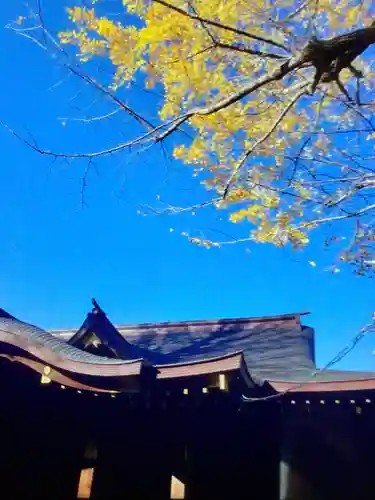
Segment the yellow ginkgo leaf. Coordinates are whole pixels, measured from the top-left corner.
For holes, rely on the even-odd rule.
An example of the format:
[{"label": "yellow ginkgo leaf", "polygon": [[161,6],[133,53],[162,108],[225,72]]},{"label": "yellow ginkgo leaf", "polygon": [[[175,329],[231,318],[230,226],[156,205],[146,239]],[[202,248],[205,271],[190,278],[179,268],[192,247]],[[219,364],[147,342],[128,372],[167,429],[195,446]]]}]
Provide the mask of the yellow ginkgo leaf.
[{"label": "yellow ginkgo leaf", "polygon": [[[222,211],[222,218],[238,225],[238,241],[249,240],[299,250],[308,245],[314,229],[329,227],[332,220],[338,228],[336,238],[322,237],[328,252],[333,241],[340,242],[339,222],[349,219],[356,223],[372,206],[359,196],[375,187],[369,164],[370,158],[357,144],[375,139],[374,129],[367,126],[371,110],[364,107],[363,114],[353,113],[353,100],[366,101],[375,75],[365,42],[372,32],[373,3],[354,0],[321,0],[312,8],[309,2],[286,0],[265,3],[260,0],[195,0],[192,4],[185,0],[120,0],[115,15],[110,6],[111,0],[90,0],[84,8],[82,2],[71,0],[80,6],[68,8],[69,26],[59,34],[59,43],[75,47],[78,61],[89,62],[87,72],[99,67],[107,95],[145,129],[129,128],[131,142],[117,147],[115,137],[113,150],[98,146],[98,151],[118,153],[133,149],[141,151],[156,143],[167,145],[184,181],[186,175],[194,181],[186,190],[193,195],[193,185],[206,190],[203,204],[194,198],[183,201],[190,216],[198,215],[198,208],[209,207]],[[314,56],[303,50],[311,42],[309,25],[314,10],[314,27],[321,40],[330,40],[330,46],[343,48],[327,56],[326,75],[317,71],[315,84],[311,88],[306,79],[311,79],[302,68],[314,66]],[[363,259],[373,261],[373,235],[370,231],[354,251],[355,256],[331,261],[336,263],[354,261],[363,273]],[[155,97],[144,101],[145,117],[136,114],[128,105],[135,102],[137,89],[145,96]],[[215,245],[214,241],[193,237],[183,233],[192,243],[208,248]],[[294,48],[297,63],[280,65]],[[87,81],[98,87],[96,71]],[[273,12],[265,17],[259,14],[271,5]],[[348,51],[356,59],[354,68],[349,65]],[[348,176],[357,162],[362,167],[353,175]],[[338,274],[340,270],[333,265],[324,268]],[[353,52],[349,47],[357,39],[358,50]],[[348,134],[355,131],[360,141],[356,142]],[[356,88],[356,79],[363,74],[361,85]],[[99,58],[106,59],[106,64],[94,64]],[[307,260],[310,266],[317,268],[315,260]],[[352,36],[337,39],[344,32]],[[339,75],[341,84],[336,86],[335,80]],[[340,75],[335,74],[334,68],[340,69]],[[243,228],[246,238],[239,234]]]}]

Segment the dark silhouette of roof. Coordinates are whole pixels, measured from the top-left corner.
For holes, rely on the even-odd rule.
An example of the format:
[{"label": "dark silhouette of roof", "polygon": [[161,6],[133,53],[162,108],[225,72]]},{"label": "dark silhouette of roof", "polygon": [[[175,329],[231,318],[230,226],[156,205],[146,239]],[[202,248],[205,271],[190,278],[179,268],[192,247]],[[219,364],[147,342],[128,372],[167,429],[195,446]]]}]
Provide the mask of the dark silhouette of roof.
[{"label": "dark silhouette of roof", "polygon": [[86,350],[93,335],[106,347],[110,357],[115,359],[128,360],[144,358],[147,359],[144,355],[145,353],[138,347],[129,343],[125,339],[118,331],[108,319],[104,312],[97,303],[95,299],[92,299],[93,307],[92,311],[88,313],[86,318],[82,325],[74,335],[69,339],[68,344],[82,350]]},{"label": "dark silhouette of roof", "polygon": [[249,371],[260,378],[265,379],[271,376],[284,379],[310,373],[315,369],[313,339],[313,329],[306,327],[302,327],[299,320],[299,316],[288,316],[283,317],[206,322],[198,322],[163,325],[142,325],[131,327],[118,327],[119,332],[130,342],[148,351],[148,359],[154,364],[175,363],[202,360],[206,358],[226,355],[235,352],[242,351]]},{"label": "dark silhouette of roof", "polygon": [[[18,320],[0,308],[0,342],[14,345],[26,352],[28,366],[40,361],[65,370],[97,377],[106,376],[123,376],[140,374],[142,366],[153,366],[158,378],[180,377],[238,369],[247,378],[262,384],[266,381],[277,391],[290,386],[295,391],[299,391],[298,384],[303,383],[315,391],[319,390],[318,384],[333,382],[334,390],[345,390],[345,382],[365,380],[365,388],[372,384],[375,390],[375,374],[327,370],[316,373],[314,353],[314,332],[312,328],[301,324],[301,318],[306,312],[267,317],[177,322],[136,325],[122,325],[114,327],[94,298],[93,307],[78,331],[71,330],[46,331]],[[98,339],[106,348],[107,355],[97,355],[88,351],[93,338]],[[314,386],[305,383],[314,382]]]},{"label": "dark silhouette of roof", "polygon": [[124,360],[102,357],[91,354],[75,347],[63,340],[36,326],[21,321],[10,315],[1,309],[0,312],[0,331],[11,336],[17,337],[21,339],[25,339],[42,346],[46,348],[62,358],[74,361],[78,361],[87,363],[110,364],[121,364]]},{"label": "dark silhouette of roof", "polygon": [[157,366],[195,362],[225,356],[239,352],[243,353],[248,369],[252,375],[261,379],[274,378],[286,380],[309,375],[315,369],[313,329],[301,325],[301,317],[308,313],[298,313],[256,318],[248,318],[160,323],[155,324],[127,325],[113,326],[97,303],[76,334],[74,330],[54,331],[53,334],[64,338],[77,347],[82,347],[90,331],[94,332],[100,339],[107,338],[108,343],[114,345],[114,356],[121,356],[125,359],[131,359],[132,355],[146,359],[152,364]]}]

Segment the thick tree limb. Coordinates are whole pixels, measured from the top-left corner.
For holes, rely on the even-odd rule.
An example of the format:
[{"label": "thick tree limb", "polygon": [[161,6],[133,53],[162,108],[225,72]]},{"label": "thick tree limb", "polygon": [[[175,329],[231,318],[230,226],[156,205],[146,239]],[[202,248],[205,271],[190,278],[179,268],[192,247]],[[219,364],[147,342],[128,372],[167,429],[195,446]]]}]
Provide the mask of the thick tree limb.
[{"label": "thick tree limb", "polygon": [[308,63],[315,67],[315,76],[311,91],[313,93],[321,81],[324,82],[339,81],[339,74],[343,69],[348,68],[358,77],[359,73],[352,65],[353,60],[361,54],[371,45],[375,42],[375,21],[371,26],[357,30],[325,40],[320,40],[313,38],[305,47],[300,58],[301,64]]},{"label": "thick tree limb", "polygon": [[[155,127],[114,96],[91,78],[81,74],[74,68],[68,67],[68,69],[111,97],[125,110],[138,121],[147,127],[148,132],[133,140],[99,151],[90,153],[58,154],[45,150],[41,150],[34,145],[30,146],[39,153],[58,157],[77,158],[93,158],[119,152],[148,140],[152,140],[157,143],[168,137],[184,123],[194,116],[207,116],[223,110],[270,83],[280,80],[295,70],[305,66],[315,66],[316,72],[313,87],[317,85],[324,74],[325,81],[329,80],[330,76],[337,78],[341,69],[350,65],[353,59],[375,41],[375,26],[370,27],[328,40],[313,40],[309,42],[298,59],[291,59],[270,73],[226,96],[209,106],[195,108],[165,123]],[[267,39],[241,31],[201,17],[175,6],[164,0],[152,0],[183,15],[199,21],[205,24],[229,30],[238,34],[285,49],[283,46]],[[23,141],[30,145],[27,140]]]}]

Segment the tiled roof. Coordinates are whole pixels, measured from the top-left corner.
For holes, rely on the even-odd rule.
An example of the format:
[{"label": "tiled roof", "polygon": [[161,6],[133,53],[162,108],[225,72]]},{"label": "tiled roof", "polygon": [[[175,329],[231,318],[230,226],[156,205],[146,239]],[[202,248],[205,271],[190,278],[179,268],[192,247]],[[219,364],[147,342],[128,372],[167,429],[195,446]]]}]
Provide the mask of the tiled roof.
[{"label": "tiled roof", "polygon": [[148,359],[154,364],[184,363],[222,356],[236,352],[242,351],[250,373],[262,379],[266,379],[270,377],[286,379],[310,373],[315,368],[314,359],[313,332],[311,328],[301,326],[299,316],[287,315],[283,317],[277,317],[206,322],[179,323],[117,327],[120,333],[132,344],[148,351]]},{"label": "tiled roof", "polygon": [[[313,329],[301,325],[300,317],[307,313],[294,313],[284,315],[250,318],[192,321],[116,326],[117,330],[123,337],[127,344],[138,348],[143,357],[154,365],[190,363],[224,356],[243,351],[244,358],[251,375],[260,379],[275,378],[284,380],[310,374],[315,367],[314,360]],[[51,332],[67,340],[72,337],[74,330],[62,330]]]},{"label": "tiled roof", "polygon": [[84,349],[86,342],[92,333],[95,333],[102,343],[108,346],[110,351],[112,351],[113,357],[124,360],[135,360],[144,358],[147,359],[142,349],[126,341],[125,339],[118,331],[108,319],[103,311],[98,308],[94,308],[94,310],[88,314],[84,322],[78,331],[68,340],[68,344],[80,350]]},{"label": "tiled roof", "polygon": [[[32,356],[10,356],[6,353],[1,355],[26,364],[39,372],[47,362],[56,368],[56,380],[62,380],[67,371],[84,375],[118,377],[140,374],[143,365],[153,365],[158,378],[176,378],[238,369],[247,381],[267,381],[277,391],[306,392],[367,389],[375,389],[375,374],[332,370],[323,370],[313,375],[315,371],[313,329],[300,324],[303,313],[299,313],[268,317],[176,322],[136,325],[121,325],[115,328],[97,304],[76,334],[74,330],[64,330],[47,332],[35,326],[22,322],[0,309],[0,342],[11,344]],[[67,342],[80,344],[85,335],[92,332],[113,347],[114,358],[95,355],[81,349]],[[73,385],[85,382],[74,380]]]},{"label": "tiled roof", "polygon": [[64,359],[86,363],[106,365],[116,365],[123,364],[125,360],[120,360],[111,358],[107,358],[94,355],[76,348],[70,345],[65,341],[36,326],[25,323],[14,318],[0,317],[0,333],[20,339],[31,341],[33,344],[42,346],[60,357]]},{"label": "tiled roof", "polygon": [[[0,357],[21,363],[31,368],[35,371],[42,373],[45,367],[49,366],[49,377],[62,384],[92,390],[98,389],[91,385],[85,385],[82,381],[76,380],[76,376],[111,377],[118,377],[140,375],[142,367],[150,364],[152,356],[149,351],[127,342],[107,319],[102,311],[96,314],[90,313],[83,326],[78,333],[84,335],[93,332],[106,341],[117,341],[117,351],[124,352],[128,359],[116,357],[111,358],[95,355],[73,346],[63,339],[37,327],[20,321],[1,310],[0,315],[0,342],[14,349],[6,349],[0,352]],[[244,365],[242,352],[213,359],[211,355],[200,361],[194,360],[188,363],[176,364],[164,363],[162,367],[151,368],[159,378],[176,378],[186,376],[199,375],[231,370],[242,370]],[[141,352],[145,354],[144,359],[131,357],[128,355]],[[252,384],[246,370],[243,370],[244,378]],[[78,341],[81,336],[77,335]]]}]

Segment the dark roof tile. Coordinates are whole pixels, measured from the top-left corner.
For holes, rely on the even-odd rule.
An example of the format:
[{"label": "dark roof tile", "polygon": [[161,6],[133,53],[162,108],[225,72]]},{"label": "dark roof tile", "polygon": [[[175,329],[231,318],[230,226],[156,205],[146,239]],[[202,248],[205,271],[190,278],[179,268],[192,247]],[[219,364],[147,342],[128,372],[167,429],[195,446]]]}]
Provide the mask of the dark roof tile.
[{"label": "dark roof tile", "polygon": [[[301,326],[300,316],[306,313],[286,314],[286,315],[251,318],[195,321],[133,325],[121,325],[116,327],[127,343],[139,349],[145,359],[156,365],[179,363],[188,363],[226,355],[240,351],[244,353],[245,360],[249,371],[260,379],[265,379],[273,376],[279,378],[288,378],[309,374],[315,368],[314,359],[313,329]],[[74,334],[72,330],[61,330],[54,333],[68,339]]]},{"label": "dark roof tile", "polygon": [[65,359],[73,361],[78,361],[87,363],[102,364],[120,364],[124,362],[123,360],[119,360],[97,356],[86,352],[69,345],[67,342],[38,327],[23,322],[11,317],[10,318],[0,313],[0,330],[1,332],[24,338],[29,339],[34,343],[41,345]]}]

